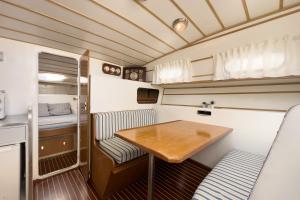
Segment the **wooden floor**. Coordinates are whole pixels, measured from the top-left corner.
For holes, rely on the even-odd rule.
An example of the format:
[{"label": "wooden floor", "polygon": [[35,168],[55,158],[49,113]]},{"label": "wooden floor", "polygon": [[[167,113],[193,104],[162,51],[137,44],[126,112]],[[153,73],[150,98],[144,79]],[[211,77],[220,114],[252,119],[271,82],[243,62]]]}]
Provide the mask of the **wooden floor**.
[{"label": "wooden floor", "polygon": [[42,175],[51,172],[71,166],[75,164],[76,164],[76,156],[77,152],[75,151],[73,152],[67,153],[57,156],[47,158],[39,160],[39,174]]},{"label": "wooden floor", "polygon": [[[162,161],[156,160],[154,188],[154,199],[167,200],[180,200],[191,199],[194,192],[199,184],[209,172],[211,170],[191,160],[188,160],[180,164],[170,164]],[[76,199],[81,200],[92,200],[97,199],[89,185],[85,183],[80,171],[76,169],[63,174],[52,177],[35,184],[35,200],[42,200],[47,199],[56,200],[72,200]],[[142,200],[146,199],[147,191],[147,177],[140,178],[141,179],[109,197],[108,200]]]}]

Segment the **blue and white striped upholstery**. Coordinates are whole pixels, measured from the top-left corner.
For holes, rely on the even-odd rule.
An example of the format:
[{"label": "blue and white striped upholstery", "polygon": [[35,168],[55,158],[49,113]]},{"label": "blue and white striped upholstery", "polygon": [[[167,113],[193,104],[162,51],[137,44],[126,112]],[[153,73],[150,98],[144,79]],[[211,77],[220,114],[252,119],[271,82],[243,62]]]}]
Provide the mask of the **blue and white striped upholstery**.
[{"label": "blue and white striped upholstery", "polygon": [[225,200],[229,199],[244,200],[248,199],[251,192],[255,184],[256,180],[263,165],[265,158],[264,156],[249,153],[237,150],[233,150],[224,157],[213,169],[201,183],[194,194],[193,200],[212,200],[216,199]]},{"label": "blue and white striped upholstery", "polygon": [[104,140],[109,139],[114,137],[114,133],[122,129],[126,129],[131,128],[143,126],[155,124],[156,121],[155,112],[153,109],[145,109],[143,110],[121,111],[96,113],[95,117],[96,135],[96,139],[101,141]]},{"label": "blue and white striped upholstery", "polygon": [[100,145],[102,149],[106,152],[119,164],[123,163],[130,160],[134,159],[143,155],[146,154],[145,152],[141,150],[137,147],[117,137],[113,137],[113,138],[101,141],[100,140]]},{"label": "blue and white striped upholstery", "polygon": [[152,109],[148,109],[146,110],[120,111],[110,112],[97,113],[95,116],[96,138],[99,142],[99,146],[115,160],[119,164],[120,164],[138,157],[144,155],[145,153],[137,147],[121,139],[114,136],[115,132],[120,131],[118,130],[150,125],[157,123],[156,122],[155,111]]}]

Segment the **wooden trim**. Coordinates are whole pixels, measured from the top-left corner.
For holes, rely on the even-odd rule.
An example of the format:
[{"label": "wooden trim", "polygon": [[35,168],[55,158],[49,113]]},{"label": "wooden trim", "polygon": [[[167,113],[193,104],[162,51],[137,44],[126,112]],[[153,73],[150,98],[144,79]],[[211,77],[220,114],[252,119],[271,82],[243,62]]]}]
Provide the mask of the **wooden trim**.
[{"label": "wooden trim", "polygon": [[230,87],[228,88],[233,87],[243,87],[260,86],[266,86],[275,85],[273,86],[280,85],[287,85],[300,84],[299,80],[298,82],[279,83],[269,83],[253,84],[237,85],[231,85],[225,86],[227,85],[213,86],[199,86],[191,87],[169,88],[164,88],[167,89],[187,89],[204,88],[222,88],[226,87],[224,88]]},{"label": "wooden trim", "polygon": [[[273,109],[267,109],[251,108],[235,107],[229,107],[215,106],[214,109],[230,109],[241,110],[256,111],[260,111],[277,112],[287,112],[287,110]],[[176,104],[160,104],[163,105],[170,106],[174,106],[191,107],[198,108],[198,109],[202,108],[201,106],[193,105]]]},{"label": "wooden trim", "polygon": [[196,62],[204,60],[211,59],[214,57],[212,56],[207,56],[209,57],[198,58],[200,59],[191,60],[192,64],[194,62]]},{"label": "wooden trim", "polygon": [[279,10],[283,9],[283,0],[279,0]]},{"label": "wooden trim", "polygon": [[[11,31],[21,33],[26,35],[30,35],[36,37],[47,40],[54,42],[55,42],[69,46],[81,49],[86,50],[86,48],[78,46],[64,42],[52,39],[46,38],[48,37],[41,36],[26,32],[22,31],[16,30],[2,26],[0,26],[0,28],[1,28]],[[135,64],[129,61],[126,61],[122,59],[116,57],[103,53],[96,50],[92,50],[92,51],[101,55],[107,56],[112,58],[115,59],[119,60],[125,63],[133,64],[133,65]],[[110,62],[112,61],[108,61],[106,62]],[[66,51],[65,49],[64,51]]]},{"label": "wooden trim", "polygon": [[246,0],[241,0],[243,5],[243,7],[247,21],[251,20],[250,19],[249,11]]},{"label": "wooden trim", "polygon": [[134,59],[138,60],[142,62],[147,62],[147,61],[134,57],[124,53],[124,51],[121,51],[110,48],[94,42],[85,40],[78,37],[73,36],[68,34],[62,33],[52,29],[42,26],[34,24],[30,22],[27,22],[23,20],[8,16],[0,13],[0,16],[5,16],[3,17],[9,18],[13,20],[14,20],[27,24],[43,29],[49,31],[54,32],[58,34],[64,35],[68,37],[69,37],[82,41],[98,46],[115,52],[119,53],[123,55],[131,58]]},{"label": "wooden trim", "polygon": [[190,96],[195,95],[226,95],[243,94],[277,94],[294,93],[300,93],[300,91],[263,91],[261,92],[213,92],[197,93],[187,93],[165,94],[163,95],[170,96],[175,96],[177,95],[182,96],[186,95]]},{"label": "wooden trim", "polygon": [[273,109],[267,109],[251,108],[235,107],[229,107],[215,106],[215,109],[230,109],[241,110],[256,111],[261,111],[276,112],[287,112],[287,110]]},{"label": "wooden trim", "polygon": [[[202,38],[196,40],[190,44],[189,44],[178,49],[167,53],[152,60],[146,63],[145,65],[147,65],[150,63],[160,59],[180,50],[182,50],[190,47],[216,39],[230,34],[233,33],[237,32],[253,27],[284,17],[298,12],[300,11],[300,9],[297,9],[286,13],[280,14],[271,18],[261,21],[248,25],[247,24],[251,23],[266,17],[277,14],[284,11],[291,9],[300,5],[300,3],[293,6],[285,8],[279,11],[273,12],[263,16],[254,18],[249,20],[249,21],[244,22],[237,25],[232,26],[220,31],[215,32]],[[220,33],[225,31],[229,31],[228,32],[221,34]],[[244,27],[239,28],[237,27],[242,26]],[[233,29],[235,30],[230,30]]]},{"label": "wooden trim", "polygon": [[215,74],[211,73],[209,74],[203,74],[195,75],[191,76],[194,78],[199,77],[209,76],[213,76]]},{"label": "wooden trim", "polygon": [[174,85],[178,85],[178,84],[182,85],[189,84],[200,83],[198,84],[205,83],[215,83],[232,82],[247,81],[264,80],[268,80],[285,79],[296,78],[300,78],[300,76],[287,76],[283,77],[274,77],[256,78],[251,78],[239,79],[235,79],[217,80],[204,80],[200,81],[184,82],[180,83],[180,82],[175,83],[161,84],[157,84],[162,87],[166,85],[167,86]]},{"label": "wooden trim", "polygon": [[155,70],[153,69],[149,70],[146,70],[146,72],[151,72]]},{"label": "wooden trim", "polygon": [[[27,8],[14,3],[10,2],[6,0],[1,0],[4,1],[6,3],[19,8],[36,14],[47,18],[63,24],[79,30],[82,31],[86,32],[93,35],[97,37],[99,37],[114,43],[119,45],[125,47],[149,57],[156,58],[152,56],[146,54],[142,51],[137,50],[131,47],[116,41],[105,37],[95,33],[89,31],[73,25],[55,18],[52,17],[44,14]],[[161,54],[165,54],[164,53],[159,51],[159,50],[154,49],[151,47],[147,47]],[[143,43],[142,45],[144,45]]]},{"label": "wooden trim", "polygon": [[225,27],[222,21],[221,20],[221,19],[217,13],[214,7],[210,1],[211,0],[206,0],[206,2],[210,9],[213,13],[220,25],[221,25],[222,29],[225,29]]},{"label": "wooden trim", "polygon": [[[104,6],[98,2],[94,0],[89,0],[96,5],[97,5],[102,8],[126,21],[134,26],[148,34],[159,41],[164,44],[170,48],[174,50],[175,48],[176,50],[176,48],[172,46],[168,43],[164,41],[155,35],[148,31],[142,27],[138,25],[124,17],[117,13],[107,7]],[[116,30],[110,27],[113,30],[118,32],[120,32]],[[48,0],[53,2],[55,1],[52,0]],[[99,23],[98,20],[97,22]]]},{"label": "wooden trim", "polygon": [[201,30],[199,26],[196,25],[196,24],[183,9],[173,0],[170,0],[171,4],[172,2],[174,6],[188,19],[192,24],[203,36],[204,37],[207,35]]},{"label": "wooden trim", "polygon": [[166,23],[159,17],[153,12],[145,6],[138,0],[134,0],[135,3],[137,4],[149,13],[164,25],[173,32],[179,37],[187,43],[189,43],[189,41],[187,40],[177,32],[171,27]]}]

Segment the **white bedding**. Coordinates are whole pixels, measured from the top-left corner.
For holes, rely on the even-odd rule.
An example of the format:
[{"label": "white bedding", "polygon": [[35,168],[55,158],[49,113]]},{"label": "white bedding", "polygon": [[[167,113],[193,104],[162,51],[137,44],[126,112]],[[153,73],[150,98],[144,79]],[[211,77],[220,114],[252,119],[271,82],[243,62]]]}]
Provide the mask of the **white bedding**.
[{"label": "white bedding", "polygon": [[70,126],[78,124],[77,123],[77,115],[75,114],[71,114],[69,115],[54,116],[44,117],[39,117],[38,123],[39,125],[39,130],[42,130],[56,128],[61,128]]}]

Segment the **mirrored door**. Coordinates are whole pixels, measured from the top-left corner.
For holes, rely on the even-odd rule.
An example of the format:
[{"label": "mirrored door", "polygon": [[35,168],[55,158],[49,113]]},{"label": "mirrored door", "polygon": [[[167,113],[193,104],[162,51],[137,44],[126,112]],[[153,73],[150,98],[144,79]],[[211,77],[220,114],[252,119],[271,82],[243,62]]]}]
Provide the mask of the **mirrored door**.
[{"label": "mirrored door", "polygon": [[76,59],[47,53],[39,53],[39,83],[38,110],[39,116],[38,120],[39,134],[39,172],[40,176],[50,175],[68,168],[78,165],[77,161],[79,156],[78,145],[79,110],[78,95],[79,90],[78,83],[78,63]]}]

